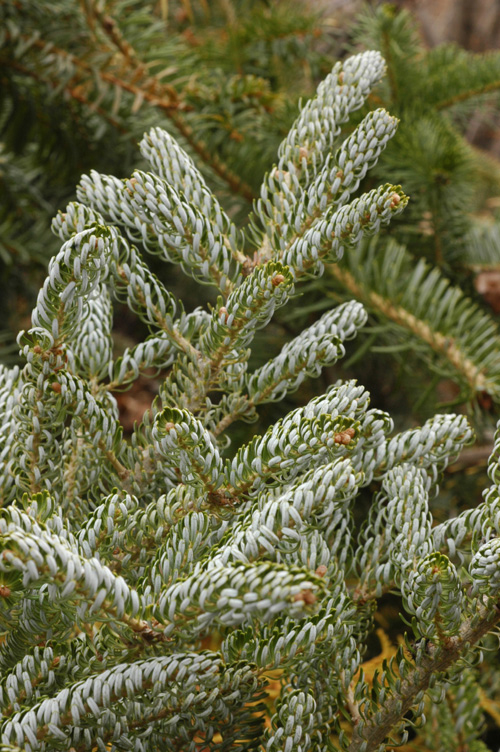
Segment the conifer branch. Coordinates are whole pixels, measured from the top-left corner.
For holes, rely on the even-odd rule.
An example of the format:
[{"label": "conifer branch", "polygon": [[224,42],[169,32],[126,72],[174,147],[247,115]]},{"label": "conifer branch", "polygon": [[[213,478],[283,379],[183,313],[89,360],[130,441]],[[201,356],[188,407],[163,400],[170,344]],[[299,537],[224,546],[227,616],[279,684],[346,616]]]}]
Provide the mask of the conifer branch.
[{"label": "conifer branch", "polygon": [[[170,316],[166,316],[159,306],[152,301],[151,297],[147,298],[147,292],[140,286],[138,274],[130,274],[129,270],[120,265],[116,265],[116,275],[127,287],[143,309],[148,312],[148,319],[150,314],[155,324],[168,336],[169,340],[173,342],[179,350],[192,356],[197,354],[196,350],[192,345],[172,323]],[[113,381],[107,388],[114,389]]]},{"label": "conifer branch", "polygon": [[500,89],[500,79],[490,82],[471,90],[460,92],[442,101],[435,102],[435,107],[439,110],[447,109],[459,103],[478,96]]},{"label": "conifer branch", "polygon": [[227,184],[232,191],[242,196],[248,203],[252,203],[256,197],[251,187],[247,184],[227,167],[223,161],[217,157],[216,153],[210,150],[203,142],[196,138],[194,130],[186,121],[182,116],[179,111],[170,110],[169,117],[178,131],[183,137],[193,150],[206,165]]},{"label": "conifer branch", "polygon": [[[88,74],[96,75],[103,81],[130,93],[141,97],[166,113],[176,109],[183,109],[187,106],[178,100],[175,90],[157,92],[154,83],[150,84],[149,89],[144,89],[133,81],[129,81],[105,70],[95,70],[92,65],[69,52],[41,39],[35,39],[26,35],[19,35],[20,39],[44,53],[56,55],[79,71]],[[80,80],[72,78],[72,89]],[[161,89],[165,90],[165,85],[161,84]]]},{"label": "conifer branch", "polygon": [[438,677],[447,671],[484,637],[496,627],[500,621],[500,612],[480,605],[477,615],[466,620],[461,626],[457,636],[449,638],[446,644],[437,646],[427,644],[418,650],[418,664],[407,671],[405,677],[401,679],[400,689],[380,705],[376,719],[368,717],[354,727],[350,744],[348,748],[349,752],[374,752],[389,738],[392,731],[398,728],[406,715],[419,702],[418,698],[427,690]]},{"label": "conifer branch", "polygon": [[422,321],[400,306],[395,305],[390,299],[384,298],[375,292],[364,292],[356,282],[353,276],[346,270],[337,266],[333,266],[328,270],[337,279],[354,295],[368,304],[399,325],[407,329],[428,344],[437,353],[446,357],[456,369],[461,372],[474,391],[486,391],[487,383],[485,375],[468,359],[464,355],[458,347],[446,337],[438,332],[433,331],[430,325]]},{"label": "conifer branch", "polygon": [[[500,363],[495,345],[498,334],[494,323],[456,288],[452,287],[437,269],[432,270],[422,262],[412,268],[410,256],[394,243],[389,243],[383,258],[375,254],[375,248],[359,247],[355,257],[346,259],[348,263],[329,267],[329,273],[351,294],[379,315],[410,332],[429,347],[450,368],[452,376],[465,384],[472,397],[484,391],[497,398],[500,387]],[[466,311],[475,328],[474,338],[464,330],[460,322]],[[362,262],[364,271],[368,269],[368,264],[373,264],[371,273],[364,279],[359,271]],[[428,279],[425,298],[415,285],[422,285],[424,279]],[[390,274],[380,274],[380,266],[388,267],[390,263],[392,270]],[[402,285],[401,266],[410,274]],[[444,294],[449,302],[446,309],[442,302]],[[434,300],[426,305],[430,295]]]},{"label": "conifer branch", "polygon": [[[81,87],[68,85],[62,89],[68,96],[86,106],[90,111],[98,113],[102,118],[108,122],[118,131],[123,134],[129,133],[124,126],[105,109],[101,107],[96,103],[91,101],[82,91]],[[60,82],[51,79],[43,76],[39,72],[34,71],[15,60],[0,56],[0,65],[11,68],[39,82],[43,83],[53,89],[60,89]]]},{"label": "conifer branch", "polygon": [[[356,199],[350,197],[395,131],[396,121],[381,110],[367,116],[332,156],[341,123],[364,102],[385,67],[379,53],[364,53],[337,64],[315,97],[304,107],[279,152],[278,166],[265,179],[252,232],[260,250],[252,263],[244,255],[245,239],[214,197],[194,163],[169,134],[152,127],[140,145],[154,172],[136,172],[128,182],[94,172],[83,178],[74,202],[51,225],[63,246],[52,259],[28,329],[18,337],[25,368],[0,367],[0,483],[4,505],[0,517],[0,747],[28,750],[134,748],[140,751],[215,747],[296,751],[331,746],[335,728],[343,750],[382,752],[393,737],[404,738],[407,713],[417,716],[443,692],[450,696],[446,733],[461,740],[458,713],[462,707],[474,741],[479,737],[479,698],[473,671],[450,688],[457,666],[499,622],[500,562],[500,429],[487,467],[492,484],[481,506],[434,526],[432,501],[440,474],[474,435],[464,415],[435,415],[424,424],[395,434],[391,416],[370,404],[369,392],[354,380],[339,381],[232,450],[226,429],[237,419],[256,420],[258,406],[280,400],[339,359],[368,317],[360,301],[350,301],[327,311],[252,372],[247,372],[256,334],[292,296],[296,278],[322,275],[325,263],[342,260],[335,280],[446,359],[468,384],[495,391],[500,376],[495,329],[462,294],[421,263],[414,270],[404,252],[389,243],[383,256],[359,241],[403,211],[407,198],[399,187],[386,184]],[[398,595],[418,640],[414,647],[405,636],[412,661],[401,647],[380,675],[363,678],[362,657],[369,639],[376,599],[389,590]],[[213,307],[185,311],[121,230],[137,243],[222,293]],[[126,388],[151,368],[160,380],[158,394],[129,439],[124,433],[112,388]],[[113,303],[118,298],[148,326],[149,335],[114,360]],[[100,12],[99,23],[121,58],[136,66],[138,60],[117,28]],[[277,668],[281,673],[274,713],[265,704],[264,677]],[[353,507],[362,492],[357,518],[364,516],[359,540],[353,540]],[[217,629],[220,653],[202,649]],[[351,712],[352,739],[337,719]],[[366,516],[367,487],[379,489]]]},{"label": "conifer branch", "polygon": [[[179,132],[205,164],[211,168],[229,187],[233,191],[243,196],[247,201],[252,202],[254,198],[253,190],[247,185],[220,160],[215,152],[211,152],[195,135],[193,130],[179,113],[170,108],[166,113]],[[103,14],[96,6],[93,10],[103,30],[113,43],[120,51],[131,67],[135,68],[132,78],[139,81],[144,75],[146,65],[139,58],[137,53],[120,31],[115,19],[108,15]],[[157,78],[153,76],[146,83],[154,90],[159,89],[166,89],[174,101],[181,99],[172,86],[167,87],[159,82]],[[151,104],[156,104],[153,100]]]},{"label": "conifer branch", "polygon": [[[130,58],[132,48],[127,44],[128,55],[125,59],[130,62],[135,61],[135,67],[131,70],[128,79],[104,69],[94,69],[90,64],[65,50],[43,40],[21,35],[21,39],[42,52],[58,55],[61,59],[71,64],[80,73],[95,75],[103,82],[119,88],[133,95],[138,99],[146,101],[152,106],[162,111],[171,121],[186,141],[205,164],[228,185],[230,189],[250,202],[254,201],[254,194],[251,188],[238,176],[230,170],[224,162],[201,141],[197,138],[193,129],[181,115],[180,111],[190,109],[173,87],[166,85],[153,76],[149,76],[146,80],[142,80],[147,67],[138,61],[135,52]],[[78,79],[73,79],[66,89],[72,97],[76,93],[78,101],[85,95],[80,91]],[[41,74],[23,66],[25,73],[40,80],[45,80],[53,88],[59,88],[59,82],[43,78]],[[9,58],[6,63],[11,64],[20,65]],[[117,29],[115,21],[112,22],[113,29]],[[86,98],[91,107],[91,101]]]}]

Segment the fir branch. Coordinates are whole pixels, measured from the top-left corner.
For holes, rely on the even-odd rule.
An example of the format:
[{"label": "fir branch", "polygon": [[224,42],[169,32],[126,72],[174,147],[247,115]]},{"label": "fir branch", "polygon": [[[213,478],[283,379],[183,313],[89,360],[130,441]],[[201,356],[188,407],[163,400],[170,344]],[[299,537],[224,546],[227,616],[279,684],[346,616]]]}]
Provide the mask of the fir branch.
[{"label": "fir branch", "polygon": [[299,387],[306,375],[318,376],[323,367],[332,364],[345,353],[341,342],[356,335],[358,327],[362,327],[366,320],[365,310],[352,302],[338,307],[323,315],[317,323],[305,330],[296,338],[284,346],[280,354],[250,376],[248,380],[248,391],[251,398],[248,403],[249,407],[277,399],[285,393],[293,391]]},{"label": "fir branch", "polygon": [[[235,173],[229,169],[214,151],[209,150],[203,142],[196,136],[194,131],[180,114],[178,106],[176,113],[172,107],[164,108],[155,98],[149,100],[154,105],[163,109],[178,131],[194,151],[209,168],[224,181],[233,192],[239,194],[249,202],[253,202],[254,194],[251,188]],[[140,59],[137,52],[122,34],[115,19],[108,14],[103,14],[96,6],[93,11],[102,29],[126,60],[131,71],[131,78],[135,81],[143,79],[148,67]],[[181,97],[172,86],[165,86],[156,76],[151,76],[141,83],[141,91],[150,89],[153,93],[158,91],[167,91],[172,100],[181,103]],[[146,92],[143,97],[147,98]]]},{"label": "fir branch", "polygon": [[215,152],[210,150],[204,143],[196,138],[194,130],[186,121],[179,112],[175,112],[171,110],[170,115],[171,120],[179,132],[203,162],[209,166],[213,171],[217,175],[226,183],[232,191],[242,196],[247,202],[251,203],[255,198],[254,190],[247,184],[224,164],[222,160],[218,158]]},{"label": "fir branch", "polygon": [[405,207],[408,201],[400,186],[387,185],[371,191],[354,200],[350,205],[338,209],[333,207],[299,239],[293,242],[283,254],[282,259],[294,272],[297,277],[309,274],[317,275],[323,272],[323,262],[333,261],[342,259],[345,246],[355,245],[363,236],[376,233],[380,227],[389,223],[394,215],[399,214]]},{"label": "fir branch", "polygon": [[179,464],[179,468],[183,482],[199,486],[210,493],[215,492],[222,482],[222,459],[208,432],[198,420],[186,410],[182,411],[177,409],[165,408],[156,418],[152,434],[157,449],[164,459]]},{"label": "fir branch", "polygon": [[321,414],[317,416],[304,414],[299,410],[292,413],[269,429],[265,435],[256,437],[247,445],[241,448],[232,461],[226,464],[225,472],[227,483],[231,492],[237,495],[246,494],[254,487],[261,487],[272,479],[287,474],[293,476],[309,465],[316,455],[333,457],[346,447],[352,448],[357,441],[357,423],[352,418]]},{"label": "fir branch", "polygon": [[[382,76],[385,66],[383,59],[378,52],[369,51],[351,57],[343,63],[337,63],[331,72],[318,88],[316,96],[305,105],[287,136],[280,146],[278,168],[283,169],[291,163],[300,166],[304,157],[313,171],[320,163],[320,159],[333,145],[340,131],[339,125],[349,119],[349,114],[361,107],[371,89]],[[329,117],[327,122],[322,121],[321,112],[329,110]]]},{"label": "fir branch", "polygon": [[[92,112],[98,113],[100,117],[111,125],[121,134],[128,134],[127,129],[114,117],[104,108],[100,106],[84,94],[81,87],[68,84],[62,90],[68,97],[85,106]],[[45,85],[58,92],[61,92],[61,86],[59,81],[43,76],[38,71],[34,71],[15,60],[0,56],[0,65],[6,68],[8,67]]]},{"label": "fir branch", "polygon": [[[56,56],[62,61],[63,69],[66,64],[78,71],[98,77],[103,81],[144,99],[168,114],[178,108],[183,109],[186,105],[179,101],[178,97],[174,90],[166,90],[163,83],[158,91],[154,81],[145,87],[133,83],[134,77],[133,73],[128,80],[104,69],[97,70],[88,62],[44,40],[20,34],[18,38],[44,54],[50,59],[49,55]],[[9,41],[9,34],[7,33],[6,41]],[[72,88],[76,82],[72,81]]]},{"label": "fir branch", "polygon": [[169,184],[174,186],[185,200],[193,204],[203,212],[204,216],[210,218],[214,233],[222,233],[232,256],[238,264],[246,264],[247,258],[238,248],[238,231],[220,205],[216,198],[209,189],[203,177],[189,156],[170,135],[160,128],[152,128],[140,143],[141,152],[151,164],[155,172]]},{"label": "fir branch", "polygon": [[457,570],[448,557],[440,553],[435,552],[422,558],[411,573],[404,585],[404,591],[407,602],[406,608],[411,613],[415,613],[419,626],[419,632],[426,638],[441,644],[446,643],[451,635],[456,635],[460,626],[462,615],[465,609],[465,598]]},{"label": "fir branch", "polygon": [[[395,133],[398,121],[382,109],[368,114],[357,128],[343,143],[334,155],[329,153],[321,170],[308,164],[309,150],[303,146],[300,167],[288,164],[286,170],[275,167],[266,178],[261,189],[261,196],[255,207],[256,215],[265,227],[268,237],[283,251],[304,234],[325,211],[333,205],[339,208],[347,202],[350,196],[357,188],[370,166],[376,163],[381,153]],[[253,217],[254,229],[259,232]]]},{"label": "fir branch", "polygon": [[[347,264],[330,266],[329,273],[346,289],[369,308],[413,335],[428,346],[450,368],[452,374],[466,384],[472,395],[485,391],[496,398],[500,387],[500,365],[496,349],[493,345],[498,336],[494,322],[443,277],[437,269],[432,269],[422,261],[412,267],[410,258],[405,249],[391,241],[380,260],[374,255],[375,248],[359,247],[356,253],[346,259]],[[365,271],[372,262],[373,267],[369,277],[361,276],[361,267]],[[466,329],[462,326],[466,316],[469,322]],[[426,292],[424,297],[422,290],[424,283]],[[384,272],[390,268],[390,274]]]},{"label": "fir branch", "polygon": [[[428,65],[433,67],[439,64],[440,68],[442,90],[455,90],[452,96],[439,96],[435,82],[429,93],[437,110],[442,110],[450,108],[462,102],[496,91],[500,88],[500,79],[499,72],[500,68],[499,55],[492,52],[486,55],[475,55],[451,46],[429,56]],[[445,56],[449,59],[443,65]]]},{"label": "fir branch", "polygon": [[216,413],[218,420],[210,423],[211,430],[214,436],[219,436],[237,419],[251,419],[257,406],[273,400],[299,387],[306,375],[317,375],[325,365],[335,362],[343,350],[338,351],[336,341],[343,342],[355,336],[358,328],[365,324],[365,310],[357,303],[351,302],[340,306],[327,313],[314,325],[283,347],[281,354],[247,377],[247,393],[243,393],[236,399],[221,403]]},{"label": "fir branch", "polygon": [[[119,736],[123,738],[145,726],[167,722],[163,727],[175,736],[180,735],[179,721],[186,712],[190,714],[194,707],[199,718],[193,725],[190,736],[206,728],[203,716],[212,713],[221,721],[230,709],[252,699],[259,684],[247,666],[229,672],[225,688],[217,688],[217,676],[223,667],[220,657],[212,652],[203,655],[184,653],[176,659],[169,656],[136,662],[130,666],[120,665],[87,680],[76,682],[71,693],[63,689],[52,698],[41,700],[32,712],[15,714],[7,723],[4,738],[6,744],[10,739],[17,740],[17,728],[24,729],[23,740],[39,750],[48,750],[50,745],[59,744],[63,740],[83,751],[90,740],[111,740],[117,732],[113,709],[122,706],[132,709],[131,686],[135,688],[135,703],[140,699],[141,713],[137,719],[125,721],[125,714],[120,723]],[[74,731],[84,722],[93,719],[100,715],[98,727],[92,734],[88,734],[85,743],[80,743],[80,736]],[[198,682],[207,690],[198,698],[193,692]]]},{"label": "fir branch", "polygon": [[214,310],[210,324],[200,341],[200,350],[208,354],[213,369],[219,369],[221,364],[233,350],[239,351],[244,348],[251,342],[256,328],[265,326],[269,321],[276,307],[283,306],[293,291],[293,282],[291,273],[287,267],[275,262],[269,262],[254,270],[230,296],[224,306],[219,299],[219,309]]},{"label": "fir branch", "polygon": [[[14,433],[15,423],[13,410],[19,399],[23,384],[21,380],[19,367],[10,368],[0,364],[0,404],[4,407],[0,419],[0,456],[7,458],[11,456],[14,440]],[[0,464],[0,506],[4,506],[10,498],[13,491],[14,481],[10,459]]]},{"label": "fir branch", "polygon": [[91,171],[90,176],[83,176],[77,195],[82,202],[90,202],[93,208],[110,216],[117,223],[124,224],[131,239],[143,243],[150,252],[162,255],[168,261],[180,264],[184,272],[202,283],[214,284],[223,292],[229,294],[240,271],[240,263],[231,252],[231,243],[220,228],[195,205],[187,202],[175,188],[157,176],[136,171],[130,180],[125,182]]},{"label": "fir branch", "polygon": [[[464,621],[456,637],[451,637],[447,643],[438,647],[427,645],[419,650],[418,664],[409,669],[405,677],[401,679],[400,688],[396,694],[381,702],[375,717],[368,717],[355,726],[348,749],[351,752],[375,752],[387,739],[393,730],[399,726],[407,713],[413,709],[426,690],[430,687],[437,677],[447,671],[500,622],[500,611],[480,606],[476,615]],[[426,646],[428,653],[424,652]]]},{"label": "fir branch", "polygon": [[[339,271],[373,309],[391,300],[393,318],[408,331],[423,320],[430,350],[433,332],[450,338],[469,363],[484,363],[496,375],[497,355],[491,347],[489,322],[439,275],[421,265],[406,276],[404,253],[365,256],[359,237],[390,221],[407,199],[390,184],[351,201],[349,196],[394,132],[396,122],[382,111],[366,117],[334,156],[329,156],[340,120],[363,103],[384,66],[378,54],[347,60],[303,110],[280,154],[279,176],[265,178],[266,205],[254,263],[244,259],[241,237],[189,158],[169,135],[153,128],[140,146],[158,176],[137,172],[133,183],[95,173],[83,180],[78,195],[92,207],[72,204],[52,224],[63,243],[39,297],[31,330],[20,338],[25,369],[0,369],[0,402],[13,413],[0,415],[0,472],[8,505],[0,515],[0,622],[5,636],[0,642],[0,705],[8,710],[1,724],[2,745],[48,752],[55,748],[135,747],[146,752],[154,749],[328,747],[336,730],[341,748],[366,752],[404,741],[410,711],[418,721],[443,692],[450,700],[444,712],[432,711],[442,722],[447,738],[476,742],[479,729],[464,734],[457,715],[463,702],[465,723],[480,721],[476,677],[470,672],[453,688],[461,663],[479,655],[475,645],[498,625],[500,498],[499,485],[500,429],[487,467],[493,484],[480,505],[434,527],[431,501],[441,472],[473,437],[464,415],[436,415],[421,426],[394,435],[390,415],[370,405],[370,394],[354,381],[341,382],[288,413],[234,452],[223,433],[235,419],[255,420],[258,406],[282,397],[338,359],[367,318],[359,301],[328,311],[251,374],[246,373],[255,334],[292,295],[295,277],[322,273],[324,262],[350,249]],[[162,255],[202,282],[212,280],[226,295],[211,309],[186,312],[114,226],[107,226],[101,212],[141,243],[160,246]],[[399,649],[380,675],[362,676],[362,655],[369,641],[377,598],[391,590],[402,600],[418,642]],[[130,439],[124,438],[111,388],[129,386],[146,368],[172,367]],[[114,363],[112,348],[113,295],[147,324],[151,333]],[[274,668],[281,672],[274,712],[261,705],[263,678]],[[138,62],[111,21],[107,35],[122,59]],[[218,630],[222,655],[200,649]],[[353,541],[354,517],[362,523],[360,541]],[[340,719],[352,712],[352,739]],[[367,515],[368,495],[362,488],[373,487],[377,493]],[[15,500],[17,489],[45,492]],[[295,213],[285,235],[287,206]],[[361,260],[366,281],[356,276]]]}]

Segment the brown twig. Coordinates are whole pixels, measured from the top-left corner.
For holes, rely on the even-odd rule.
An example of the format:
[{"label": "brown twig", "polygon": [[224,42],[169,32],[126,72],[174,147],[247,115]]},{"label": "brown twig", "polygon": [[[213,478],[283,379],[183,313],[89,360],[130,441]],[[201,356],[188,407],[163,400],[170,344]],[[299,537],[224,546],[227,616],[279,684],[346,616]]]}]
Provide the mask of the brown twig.
[{"label": "brown twig", "polygon": [[[227,183],[232,190],[238,193],[251,203],[254,198],[253,190],[226,166],[215,154],[210,152],[203,142],[196,138],[192,129],[179,114],[170,110],[166,113],[176,127],[193,149],[212,170]],[[105,33],[115,46],[119,50],[130,67],[135,67],[134,78],[142,77],[146,68],[145,64],[141,61],[135,49],[127,41],[119,29],[117,23],[111,16],[104,14],[95,9],[96,17]],[[155,77],[150,77],[150,85],[154,87],[163,86]],[[171,98],[179,98],[174,88],[168,87]]]},{"label": "brown twig", "polygon": [[445,109],[465,100],[496,90],[500,88],[500,79],[475,89],[469,90],[453,96],[435,104],[437,110]]},{"label": "brown twig", "polygon": [[389,299],[369,290],[365,291],[348,271],[336,265],[329,265],[329,271],[337,280],[360,300],[367,302],[397,324],[412,332],[425,342],[437,353],[446,358],[463,377],[474,391],[486,391],[491,383],[484,372],[470,359],[463,352],[452,338],[432,329],[430,325],[412,314],[401,306],[396,305]]},{"label": "brown twig", "polygon": [[365,723],[357,723],[354,728],[348,752],[374,752],[387,738],[393,729],[399,725],[406,714],[410,712],[415,703],[415,698],[422,692],[428,689],[433,676],[438,675],[446,671],[468,652],[470,647],[474,645],[500,622],[500,609],[492,610],[481,606],[477,617],[464,622],[457,637],[451,637],[445,645],[437,647],[429,644],[428,652],[401,683],[399,691],[388,698],[377,710],[376,717],[369,717]]}]

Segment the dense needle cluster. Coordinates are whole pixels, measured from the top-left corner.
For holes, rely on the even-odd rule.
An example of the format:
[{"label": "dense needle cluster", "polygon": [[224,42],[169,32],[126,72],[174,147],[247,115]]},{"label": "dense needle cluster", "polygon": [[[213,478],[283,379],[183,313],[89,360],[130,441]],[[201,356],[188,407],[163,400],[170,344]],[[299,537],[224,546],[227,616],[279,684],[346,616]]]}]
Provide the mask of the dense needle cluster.
[{"label": "dense needle cluster", "polygon": [[[261,404],[280,399],[344,355],[344,345],[367,320],[361,303],[349,302],[330,310],[255,372],[247,370],[253,337],[292,296],[301,279],[318,275],[403,210],[408,200],[399,186],[386,185],[352,199],[352,193],[395,131],[396,121],[382,109],[372,113],[342,142],[341,129],[385,71],[379,53],[367,52],[338,63],[303,110],[281,148],[277,165],[266,176],[249,231],[257,247],[253,260],[243,253],[242,238],[187,155],[164,130],[152,129],[140,145],[154,172],[135,172],[128,181],[93,173],[81,180],[78,199],[54,220],[53,228],[63,242],[39,294],[30,330],[19,336],[25,367],[1,370],[0,488],[4,507],[0,519],[0,697],[0,750],[158,750],[375,751],[404,739],[409,722],[440,714],[438,699],[456,693],[457,668],[479,657],[477,645],[498,622],[499,503],[498,446],[489,461],[492,484],[482,505],[436,526],[431,511],[441,472],[473,435],[462,415],[437,415],[420,428],[393,435],[391,416],[371,406],[368,392],[356,381],[339,382],[235,450],[225,433],[232,422],[254,420]],[[365,676],[361,668],[378,598],[390,591],[398,594],[418,641],[400,648],[378,676]],[[219,292],[212,311],[197,309],[189,313],[148,267],[144,252],[153,252]],[[152,407],[129,438],[124,438],[114,393],[153,368],[166,374]],[[112,301],[125,302],[150,329],[149,337],[113,361]],[[476,740],[480,730],[474,668],[462,674],[465,696],[459,717],[447,711],[448,731]],[[372,506],[358,539],[354,534],[353,504],[375,488]],[[279,692],[271,704],[266,687],[279,677]]]}]

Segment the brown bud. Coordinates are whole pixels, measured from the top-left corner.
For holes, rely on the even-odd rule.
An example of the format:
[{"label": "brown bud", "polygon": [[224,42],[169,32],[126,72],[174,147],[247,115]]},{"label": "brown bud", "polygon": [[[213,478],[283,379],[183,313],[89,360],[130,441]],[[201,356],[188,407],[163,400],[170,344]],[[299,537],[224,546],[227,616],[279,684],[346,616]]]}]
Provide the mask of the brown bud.
[{"label": "brown bud", "polygon": [[308,148],[302,147],[299,148],[299,157],[301,162],[303,158],[307,160],[309,153],[307,149]]},{"label": "brown bud", "polygon": [[58,382],[53,382],[52,384],[52,388],[54,392],[59,393],[61,393],[61,388],[62,390],[61,384]]},{"label": "brown bud", "polygon": [[105,31],[109,32],[113,31],[113,30],[115,26],[113,19],[109,16],[106,15],[102,17],[102,24]]},{"label": "brown bud", "polygon": [[341,71],[338,76],[338,80],[340,84],[343,84],[344,78],[344,73],[345,72]]},{"label": "brown bud", "polygon": [[169,431],[175,428],[175,424],[171,422],[167,422],[164,427],[166,431]]},{"label": "brown bud", "polygon": [[350,442],[352,437],[349,433],[348,435],[347,430],[346,431],[339,433],[335,434],[334,437],[334,442],[338,444],[344,445],[348,445]]},{"label": "brown bud", "polygon": [[327,570],[327,567],[324,565],[319,565],[315,572],[318,576],[322,577],[326,574]]},{"label": "brown bud", "polygon": [[41,349],[40,345],[35,345],[33,349],[33,352],[37,354],[43,353],[42,352],[42,347]]},{"label": "brown bud", "polygon": [[390,208],[395,208],[400,204],[401,200],[400,196],[396,193],[392,194],[391,199]]},{"label": "brown bud", "polygon": [[8,586],[2,585],[0,585],[0,597],[6,598],[10,596],[11,594],[11,590]]},{"label": "brown bud", "polygon": [[344,173],[342,169],[339,169],[336,173],[336,177],[342,179],[344,178]]},{"label": "brown bud", "polygon": [[219,310],[218,313],[219,319],[220,317],[223,321],[224,324],[227,320],[228,316],[228,312],[226,307],[222,306]]},{"label": "brown bud", "polygon": [[138,182],[136,178],[132,178],[127,181],[128,185],[127,190],[129,194],[129,195],[133,195],[133,192],[137,183]]},{"label": "brown bud", "polygon": [[207,498],[208,502],[217,506],[225,507],[223,506],[232,507],[233,505],[234,499],[227,491],[217,490],[208,493]]},{"label": "brown bud", "polygon": [[300,601],[304,602],[306,604],[314,604],[316,601],[316,597],[314,593],[310,590],[303,590],[295,594],[294,599],[295,602]]},{"label": "brown bud", "polygon": [[352,438],[355,436],[355,430],[351,427],[349,428],[348,428],[343,432]]},{"label": "brown bud", "polygon": [[276,274],[271,280],[273,287],[276,287],[281,284],[285,281],[285,279],[284,275],[280,274]]},{"label": "brown bud", "polygon": [[257,264],[257,262],[250,260],[252,259],[246,258],[242,265],[242,274],[244,277],[248,277],[253,271],[255,267]]}]

